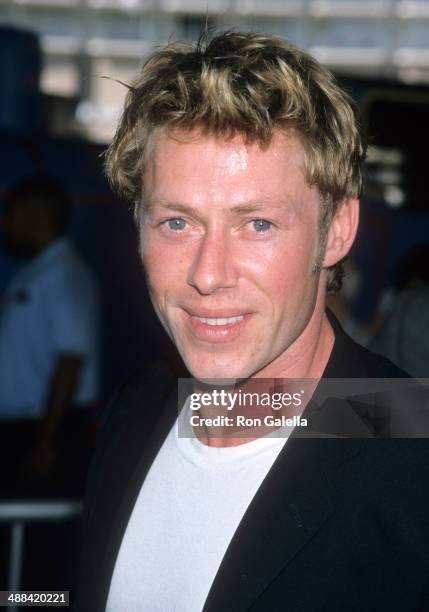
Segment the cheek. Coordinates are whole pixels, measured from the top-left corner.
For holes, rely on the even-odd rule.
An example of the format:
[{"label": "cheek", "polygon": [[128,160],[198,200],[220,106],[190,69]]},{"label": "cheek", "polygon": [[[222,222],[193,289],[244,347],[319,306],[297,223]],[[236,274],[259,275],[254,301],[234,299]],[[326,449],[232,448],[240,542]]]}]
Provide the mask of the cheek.
[{"label": "cheek", "polygon": [[170,274],[170,262],[173,259],[160,242],[153,234],[149,228],[140,234],[140,253],[148,284],[151,288],[160,287],[164,284]]},{"label": "cheek", "polygon": [[148,231],[145,236],[142,244],[141,255],[146,278],[146,282],[155,308],[159,315],[167,316],[168,308],[169,304],[178,296],[183,294],[188,288],[186,283],[187,271],[189,264],[189,254],[185,253],[183,247],[178,249],[178,245],[172,244],[153,235]]},{"label": "cheek", "polygon": [[143,267],[146,280],[146,284],[155,309],[159,315],[164,309],[163,305],[164,301],[164,297],[168,287],[169,282],[168,273],[168,266],[165,266],[161,257],[153,249],[146,249],[141,255],[142,257]]},{"label": "cheek", "polygon": [[295,236],[287,233],[279,239],[271,242],[252,244],[251,250],[247,249],[240,252],[237,260],[241,262],[242,270],[246,270],[246,275],[251,277],[255,284],[259,285],[263,291],[275,299],[284,298],[289,300],[302,291],[314,277],[313,269],[317,248],[313,232],[303,232]]}]

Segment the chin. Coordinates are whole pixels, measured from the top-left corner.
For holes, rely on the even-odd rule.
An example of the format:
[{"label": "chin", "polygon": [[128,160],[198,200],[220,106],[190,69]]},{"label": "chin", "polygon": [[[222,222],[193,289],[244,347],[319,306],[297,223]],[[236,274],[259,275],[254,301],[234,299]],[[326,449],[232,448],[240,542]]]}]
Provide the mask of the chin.
[{"label": "chin", "polygon": [[235,384],[237,380],[244,380],[250,377],[253,373],[249,367],[241,366],[237,363],[231,364],[203,364],[195,360],[188,361],[184,359],[187,367],[192,376],[196,379],[207,384]]}]

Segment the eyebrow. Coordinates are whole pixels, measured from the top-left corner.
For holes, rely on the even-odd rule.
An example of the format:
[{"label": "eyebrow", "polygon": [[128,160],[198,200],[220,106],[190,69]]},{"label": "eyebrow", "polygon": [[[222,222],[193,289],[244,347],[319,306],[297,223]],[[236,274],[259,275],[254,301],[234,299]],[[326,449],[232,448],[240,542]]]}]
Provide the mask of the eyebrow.
[{"label": "eyebrow", "polygon": [[[177,202],[170,202],[162,198],[146,198],[143,203],[143,207],[146,212],[151,212],[155,209],[161,207],[165,209],[190,215],[198,215],[199,211],[197,208]],[[233,214],[244,214],[261,211],[262,210],[278,208],[283,208],[291,203],[286,199],[285,199],[276,204],[270,201],[265,200],[244,202],[229,208],[226,212]]]}]

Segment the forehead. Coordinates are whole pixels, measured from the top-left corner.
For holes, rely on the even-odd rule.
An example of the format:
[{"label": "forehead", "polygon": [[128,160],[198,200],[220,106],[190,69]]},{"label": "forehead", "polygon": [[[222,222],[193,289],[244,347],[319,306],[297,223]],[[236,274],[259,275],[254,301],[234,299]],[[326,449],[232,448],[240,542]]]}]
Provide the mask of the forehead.
[{"label": "forehead", "polygon": [[167,199],[179,189],[184,197],[198,198],[198,194],[213,199],[239,200],[263,196],[276,198],[283,192],[293,196],[307,188],[304,173],[304,152],[299,140],[292,134],[275,133],[269,145],[263,146],[257,142],[249,143],[240,135],[226,139],[195,132],[176,132],[171,135],[161,131],[154,138],[144,177],[144,190],[146,195],[157,196]]}]

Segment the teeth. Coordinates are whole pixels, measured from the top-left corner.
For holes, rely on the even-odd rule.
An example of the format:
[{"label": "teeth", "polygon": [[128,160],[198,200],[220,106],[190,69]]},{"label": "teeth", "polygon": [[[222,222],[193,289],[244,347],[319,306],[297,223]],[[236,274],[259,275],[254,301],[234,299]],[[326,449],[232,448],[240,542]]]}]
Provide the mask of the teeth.
[{"label": "teeth", "polygon": [[223,325],[232,324],[242,320],[245,317],[241,316],[235,316],[237,317],[223,318],[212,318],[196,317],[198,320],[206,324],[214,326],[219,325]]}]

